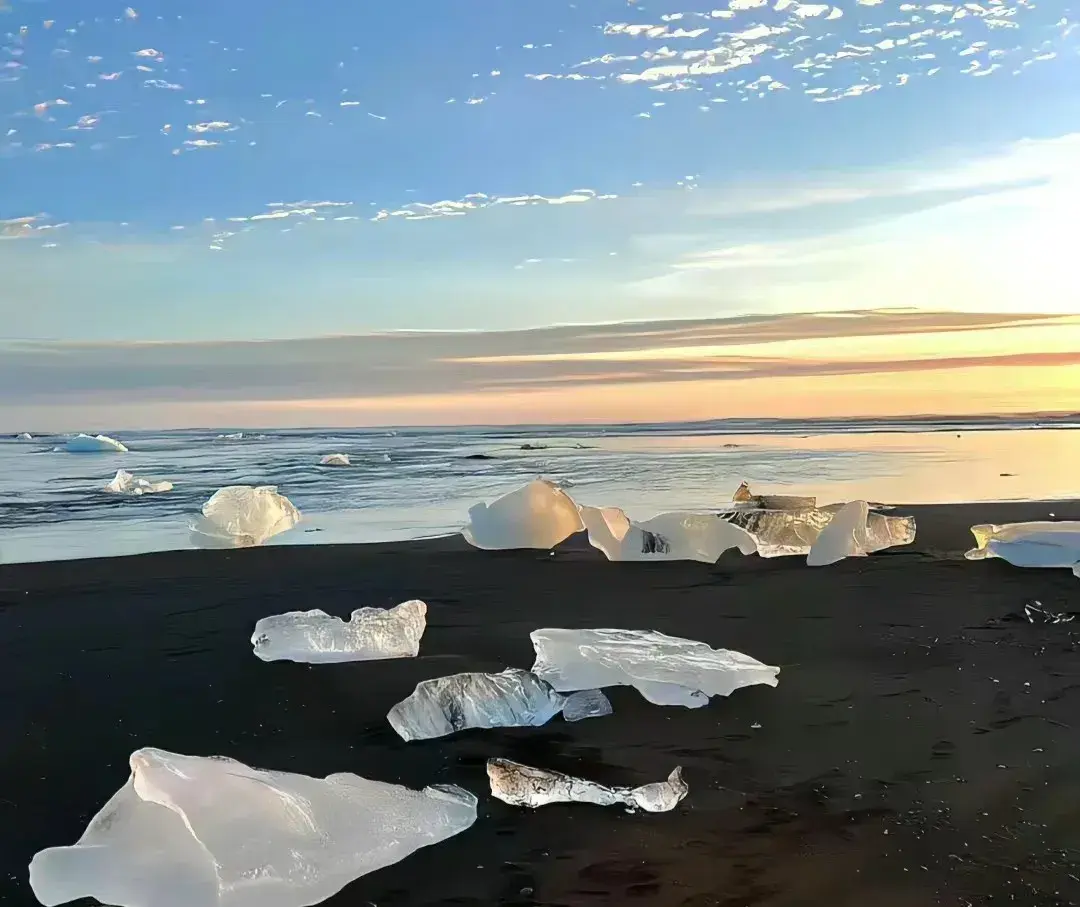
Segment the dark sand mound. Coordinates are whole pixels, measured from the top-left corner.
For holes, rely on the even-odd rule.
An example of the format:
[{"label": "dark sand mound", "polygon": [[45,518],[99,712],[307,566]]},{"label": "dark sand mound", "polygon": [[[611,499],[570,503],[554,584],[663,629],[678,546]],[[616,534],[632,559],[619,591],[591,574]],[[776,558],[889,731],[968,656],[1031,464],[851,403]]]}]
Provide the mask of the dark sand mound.
[{"label": "dark sand mound", "polygon": [[[1080,624],[1039,625],[1013,619],[1032,598],[1057,611],[1080,611],[1080,582],[1066,570],[1020,570],[998,561],[964,562],[972,523],[1080,516],[1080,504],[899,508],[919,517],[917,545],[816,570],[796,558],[766,561],[731,554],[719,564],[610,564],[576,541],[556,554],[475,552],[458,540],[374,546],[274,547],[233,552],[191,551],[102,561],[0,566],[0,901],[13,907],[35,903],[26,880],[30,857],[42,847],[73,843],[92,815],[126,779],[128,753],[147,745],[198,755],[227,754],[252,765],[322,775],[341,770],[415,786],[452,780],[481,795],[480,819],[460,836],[356,882],[329,903],[337,905],[573,905],[911,907],[997,903],[1049,907],[1080,902]],[[532,665],[529,631],[541,626],[652,628],[740,650],[782,669],[779,688],[751,687],[699,710],[653,707],[629,689],[610,690],[615,716],[569,725],[556,718],[545,728],[468,732],[443,740],[405,745],[385,722],[385,713],[420,680],[454,672]],[[343,615],[362,605],[390,605],[410,598],[429,602],[429,625],[417,660],[339,665],[264,664],[252,655],[248,637],[257,618],[289,609],[319,607]],[[582,805],[515,811],[488,796],[483,762],[494,754],[619,785],[646,784],[682,765],[691,792],[672,814],[636,815]]]}]

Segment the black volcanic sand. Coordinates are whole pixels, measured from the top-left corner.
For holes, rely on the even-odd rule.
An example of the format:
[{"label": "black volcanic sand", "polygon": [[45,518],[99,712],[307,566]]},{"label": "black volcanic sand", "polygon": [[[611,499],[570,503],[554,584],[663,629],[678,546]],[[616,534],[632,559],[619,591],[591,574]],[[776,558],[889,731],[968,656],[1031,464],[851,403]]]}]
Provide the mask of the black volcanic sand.
[{"label": "black volcanic sand", "polygon": [[[75,842],[92,815],[126,780],[128,753],[142,745],[201,755],[224,754],[256,766],[318,775],[345,771],[413,786],[455,781],[480,795],[479,818],[469,831],[353,883],[329,903],[336,905],[673,905],[879,907],[1005,904],[1045,907],[1080,903],[1080,624],[1034,625],[1016,617],[1032,598],[1057,611],[1080,611],[1080,582],[1066,570],[1019,570],[999,561],[965,562],[972,523],[1080,517],[1080,502],[905,508],[919,518],[919,541],[909,548],[813,570],[797,557],[769,561],[726,554],[719,564],[610,564],[576,539],[557,553],[473,551],[458,540],[363,546],[277,547],[231,552],[189,551],[109,560],[0,566],[0,899],[6,907],[34,903],[25,869],[37,849]],[[628,688],[611,690],[615,716],[570,725],[557,718],[543,728],[467,732],[442,740],[405,744],[390,729],[384,714],[423,678],[532,664],[529,631],[543,626],[652,628],[739,650],[782,667],[779,688],[748,688],[699,710],[653,707]],[[250,631],[258,617],[312,606],[343,615],[362,605],[388,606],[414,596],[430,603],[428,628],[417,660],[320,666],[260,662],[250,653]],[[490,798],[483,763],[499,755],[609,783],[634,785],[662,779],[682,764],[690,793],[673,813],[641,816],[582,804],[517,810]]]}]

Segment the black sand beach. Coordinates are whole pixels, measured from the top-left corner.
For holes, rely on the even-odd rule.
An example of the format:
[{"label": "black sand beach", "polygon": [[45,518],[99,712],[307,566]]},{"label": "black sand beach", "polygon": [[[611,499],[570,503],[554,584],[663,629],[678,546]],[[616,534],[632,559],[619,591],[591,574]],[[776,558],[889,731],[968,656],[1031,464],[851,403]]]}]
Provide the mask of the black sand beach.
[{"label": "black sand beach", "polygon": [[[353,883],[330,905],[576,905],[906,907],[999,904],[1050,906],[1080,904],[1080,624],[1032,625],[1022,619],[1023,605],[1034,598],[1055,611],[1080,611],[1080,582],[1067,570],[1019,570],[999,561],[965,562],[970,524],[1080,517],[1080,502],[897,508],[919,519],[916,545],[815,570],[796,557],[769,561],[726,554],[719,564],[611,564],[576,540],[556,553],[472,551],[460,539],[372,546],[272,547],[232,552],[189,551],[98,561],[0,566],[0,902],[15,907],[33,904],[26,865],[41,847],[74,843],[92,815],[127,778],[127,755],[142,745],[201,755],[225,754],[255,766],[322,775],[343,770],[415,786],[454,781],[480,795],[479,819],[467,832]],[[611,690],[615,716],[570,725],[557,718],[542,728],[468,732],[438,741],[403,744],[384,716],[421,679],[463,671],[532,665],[529,631],[542,626],[653,628],[739,650],[782,668],[779,688],[752,687],[698,710],[652,707],[630,688]],[[248,642],[256,619],[282,611],[317,607],[343,615],[362,605],[387,606],[417,596],[430,605],[428,629],[416,660],[319,666],[259,662]],[[658,781],[681,763],[691,791],[671,814],[641,815],[582,805],[515,810],[490,798],[483,763],[495,754],[620,785]]]}]

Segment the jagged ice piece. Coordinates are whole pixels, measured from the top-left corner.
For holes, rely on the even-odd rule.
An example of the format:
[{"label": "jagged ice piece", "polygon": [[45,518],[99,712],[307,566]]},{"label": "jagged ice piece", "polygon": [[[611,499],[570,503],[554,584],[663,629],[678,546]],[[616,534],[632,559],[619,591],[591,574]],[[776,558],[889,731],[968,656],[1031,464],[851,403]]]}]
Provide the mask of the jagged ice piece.
[{"label": "jagged ice piece", "polygon": [[737,548],[744,554],[753,554],[757,548],[754,538],[742,528],[713,514],[681,512],[664,513],[641,523],[634,522],[619,508],[581,506],[581,515],[591,545],[601,551],[611,561],[694,561],[713,563],[728,549]]},{"label": "jagged ice piece", "polygon": [[154,482],[144,478],[135,476],[126,470],[118,469],[113,479],[103,487],[107,493],[139,496],[144,494],[161,493],[173,490],[173,484],[168,481]]},{"label": "jagged ice piece", "polygon": [[1080,577],[1080,521],[1039,521],[998,525],[982,524],[971,527],[977,546],[964,554],[967,559],[974,560],[997,557],[1015,566],[1038,568],[1071,568],[1075,576]]},{"label": "jagged ice piece", "polygon": [[607,696],[599,689],[574,692],[566,697],[563,709],[563,719],[568,722],[574,722],[591,718],[602,717],[613,714],[613,707]]},{"label": "jagged ice piece", "polygon": [[248,547],[260,545],[270,538],[294,527],[300,520],[300,514],[296,507],[273,486],[228,486],[219,490],[203,505],[202,516],[191,524],[192,540],[198,547]]}]

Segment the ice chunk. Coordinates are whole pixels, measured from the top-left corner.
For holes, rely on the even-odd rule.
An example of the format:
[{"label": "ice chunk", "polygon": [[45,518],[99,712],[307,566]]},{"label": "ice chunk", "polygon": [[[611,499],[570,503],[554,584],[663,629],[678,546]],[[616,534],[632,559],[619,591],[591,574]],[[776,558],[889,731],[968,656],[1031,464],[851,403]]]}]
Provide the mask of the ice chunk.
[{"label": "ice chunk", "polygon": [[1075,576],[1080,577],[1080,521],[1041,521],[998,525],[984,524],[973,526],[971,530],[977,546],[965,554],[966,559],[973,560],[997,557],[1015,566],[1039,568],[1071,568]]},{"label": "ice chunk", "polygon": [[432,786],[419,791],[350,774],[333,774],[321,779],[293,773],[258,770],[228,758],[187,756],[149,748],[131,754],[129,780],[93,818],[75,846],[49,848],[36,854],[30,865],[30,884],[39,902],[49,907],[88,896],[115,907],[306,907],[327,899],[356,878],[399,861],[419,849],[452,837],[475,822],[477,798],[458,786]]},{"label": "ice chunk", "polygon": [[604,717],[613,714],[613,709],[610,701],[601,690],[596,689],[575,692],[566,698],[563,709],[563,718],[568,722],[574,722],[591,718]]},{"label": "ice chunk", "polygon": [[120,442],[110,437],[103,435],[91,436],[80,433],[67,442],[64,449],[68,452],[76,453],[97,452],[127,452],[128,448]]},{"label": "ice chunk", "polygon": [[753,554],[757,547],[754,538],[742,528],[713,514],[677,512],[661,514],[641,523],[632,522],[621,509],[614,507],[601,508],[582,506],[580,510],[591,546],[601,550],[610,561],[687,560],[714,563],[724,551],[736,547],[744,554]]},{"label": "ice chunk", "polygon": [[300,514],[296,507],[273,486],[228,486],[219,490],[203,505],[202,516],[191,523],[192,541],[199,547],[247,547],[260,545],[270,538],[294,527],[300,520]]},{"label": "ice chunk", "polygon": [[508,727],[539,726],[546,723],[563,708],[564,698],[553,691],[550,685],[529,672],[519,669],[509,668],[498,674],[464,673],[423,681],[417,685],[413,693],[390,710],[387,717],[394,730],[406,741],[442,737],[464,729]]},{"label": "ice chunk", "polygon": [[333,453],[322,457],[319,465],[324,466],[331,466],[346,467],[352,465],[349,456],[343,453]]},{"label": "ice chunk", "polygon": [[470,523],[462,529],[462,534],[473,547],[490,550],[531,549],[550,549],[584,527],[578,507],[567,493],[549,481],[538,479],[499,498],[490,504],[478,503],[469,510]]},{"label": "ice chunk", "polygon": [[812,510],[816,508],[817,504],[816,498],[811,496],[771,495],[758,495],[752,493],[748,484],[743,481],[732,497],[733,503],[738,504],[738,509],[747,508],[769,510]]},{"label": "ice chunk", "polygon": [[255,625],[252,640],[255,655],[263,661],[287,660],[304,663],[330,663],[416,657],[426,626],[427,604],[418,600],[411,600],[389,609],[366,607],[353,611],[349,623],[318,609],[289,612],[260,619]]},{"label": "ice chunk", "polygon": [[687,795],[688,787],[682,777],[681,767],[676,767],[666,781],[646,785],[637,788],[607,787],[594,782],[553,771],[536,768],[501,758],[487,761],[487,770],[492,796],[510,805],[533,808],[555,803],[584,803],[605,806],[623,804],[631,810],[638,809],[649,812],[666,812],[671,810]]},{"label": "ice chunk", "polygon": [[25,432],[17,434],[15,439],[21,441],[26,441],[33,440],[32,434]]},{"label": "ice chunk", "polygon": [[822,531],[812,546],[807,556],[807,565],[812,566],[823,566],[832,564],[849,557],[867,555],[866,527],[869,515],[868,504],[863,501],[854,501],[844,505]]},{"label": "ice chunk", "polygon": [[161,481],[155,482],[136,476],[126,470],[118,469],[113,479],[103,487],[105,491],[110,493],[139,496],[145,494],[161,493],[171,491],[174,486],[170,481]]},{"label": "ice chunk", "polygon": [[710,696],[727,696],[742,687],[759,684],[776,686],[779,668],[767,665],[737,651],[710,648],[706,643],[667,635],[656,631],[613,629],[590,629],[580,630],[547,628],[534,631],[530,635],[536,654],[533,673],[549,683],[557,691],[565,692],[624,685],[634,686],[649,701],[659,705],[680,705],[691,708],[704,706]]},{"label": "ice chunk", "polygon": [[[795,555],[806,556],[822,532],[843,508],[839,506],[803,510],[765,510],[757,509],[728,511],[720,514],[720,518],[743,528],[755,538],[759,557],[774,557]],[[895,517],[869,511],[866,522],[865,539],[866,551],[872,553],[892,546],[909,544],[914,540],[916,527],[914,517]]]}]

